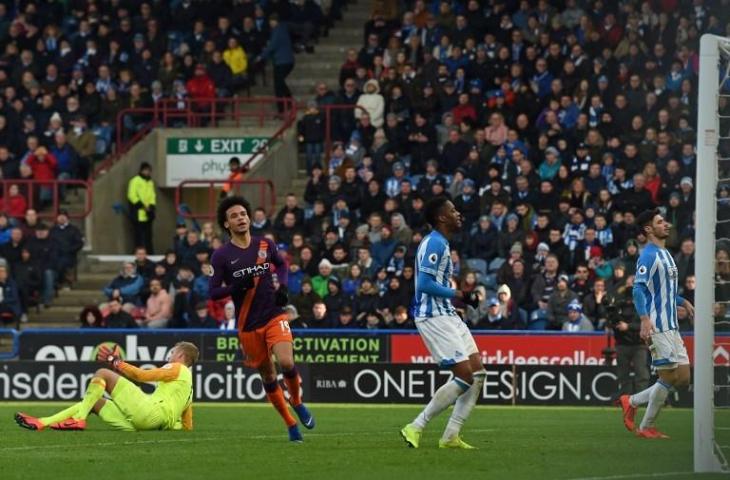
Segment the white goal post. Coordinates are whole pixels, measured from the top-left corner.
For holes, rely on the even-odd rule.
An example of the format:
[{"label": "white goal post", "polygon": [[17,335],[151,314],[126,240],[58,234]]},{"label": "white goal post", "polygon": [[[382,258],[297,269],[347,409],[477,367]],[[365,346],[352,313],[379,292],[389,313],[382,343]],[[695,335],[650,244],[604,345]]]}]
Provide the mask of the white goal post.
[{"label": "white goal post", "polygon": [[[715,332],[713,305],[715,301],[715,260],[717,213],[717,194],[719,171],[718,143],[728,138],[730,132],[720,132],[719,101],[722,84],[727,77],[730,66],[730,39],[707,34],[701,37],[700,49],[697,142],[696,236],[695,271],[696,275],[694,341],[694,472],[720,472],[723,467],[722,453],[715,442],[714,365],[713,355]],[[722,63],[724,71],[721,71],[721,56],[724,50],[728,55]]]}]

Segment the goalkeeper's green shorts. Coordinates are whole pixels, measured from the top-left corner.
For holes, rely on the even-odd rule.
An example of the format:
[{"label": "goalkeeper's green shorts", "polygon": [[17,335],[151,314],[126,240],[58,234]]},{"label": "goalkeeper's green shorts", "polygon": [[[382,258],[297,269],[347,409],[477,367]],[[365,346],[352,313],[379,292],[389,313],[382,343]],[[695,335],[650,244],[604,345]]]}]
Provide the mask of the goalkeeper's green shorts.
[{"label": "goalkeeper's green shorts", "polygon": [[165,416],[159,401],[153,400],[151,396],[144,393],[136,384],[120,376],[111,394],[112,400],[108,400],[99,413],[100,418],[115,429],[127,431],[156,430],[162,429],[165,424]]}]

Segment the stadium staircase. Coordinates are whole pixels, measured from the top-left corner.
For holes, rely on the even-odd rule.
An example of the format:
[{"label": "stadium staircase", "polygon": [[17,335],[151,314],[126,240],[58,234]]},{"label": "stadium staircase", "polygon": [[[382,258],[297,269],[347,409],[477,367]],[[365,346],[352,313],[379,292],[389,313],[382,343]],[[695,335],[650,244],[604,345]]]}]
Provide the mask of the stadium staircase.
[{"label": "stadium staircase", "polygon": [[[287,82],[291,89],[298,104],[302,106],[314,95],[314,86],[322,80],[335,92],[339,89],[338,80],[340,67],[349,48],[360,48],[363,41],[363,27],[370,17],[373,0],[360,0],[355,3],[348,3],[343,17],[316,46],[314,54],[301,53],[297,55],[295,68]],[[22,324],[20,328],[62,328],[79,326],[79,313],[86,305],[97,305],[105,300],[102,290],[119,272],[121,261],[101,261],[82,253],[80,257],[77,272],[77,280],[71,290],[59,290],[50,308],[30,308],[28,314],[28,322]],[[299,176],[295,177],[289,187],[277,186],[276,209],[282,208],[287,193],[292,192],[302,199],[307,181],[307,172],[303,168],[303,156],[300,160]],[[266,70],[265,85],[260,77],[250,91],[250,96],[271,96],[273,88],[270,65]],[[83,211],[86,192],[71,192],[62,206],[72,211]],[[232,121],[223,120],[219,123],[221,127],[231,126]],[[82,221],[75,221],[76,225],[83,230]],[[249,108],[257,108],[253,104]]]}]

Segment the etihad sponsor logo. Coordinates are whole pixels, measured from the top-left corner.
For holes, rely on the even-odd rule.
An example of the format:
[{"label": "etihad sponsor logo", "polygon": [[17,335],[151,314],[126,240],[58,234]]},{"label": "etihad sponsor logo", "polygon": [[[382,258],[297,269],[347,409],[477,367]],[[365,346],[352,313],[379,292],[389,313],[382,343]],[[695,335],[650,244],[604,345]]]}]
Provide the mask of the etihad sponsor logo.
[{"label": "etihad sponsor logo", "polygon": [[271,265],[269,262],[266,262],[261,264],[240,269],[233,272],[233,277],[240,278],[246,276],[253,276],[255,277],[263,275],[270,269]]}]

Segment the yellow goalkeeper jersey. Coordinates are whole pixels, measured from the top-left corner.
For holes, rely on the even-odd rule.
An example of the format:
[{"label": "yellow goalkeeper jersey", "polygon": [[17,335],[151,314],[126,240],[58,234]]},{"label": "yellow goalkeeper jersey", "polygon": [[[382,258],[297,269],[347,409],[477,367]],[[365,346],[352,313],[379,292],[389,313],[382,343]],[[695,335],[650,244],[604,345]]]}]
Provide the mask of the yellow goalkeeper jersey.
[{"label": "yellow goalkeeper jersey", "polygon": [[158,382],[157,387],[151,397],[152,401],[158,403],[165,416],[165,429],[173,429],[178,422],[182,421],[182,428],[186,430],[192,430],[192,411],[193,389],[192,373],[188,367],[180,363],[169,363],[160,368],[144,370],[123,362],[119,366],[120,371],[129,379],[138,382]]}]

